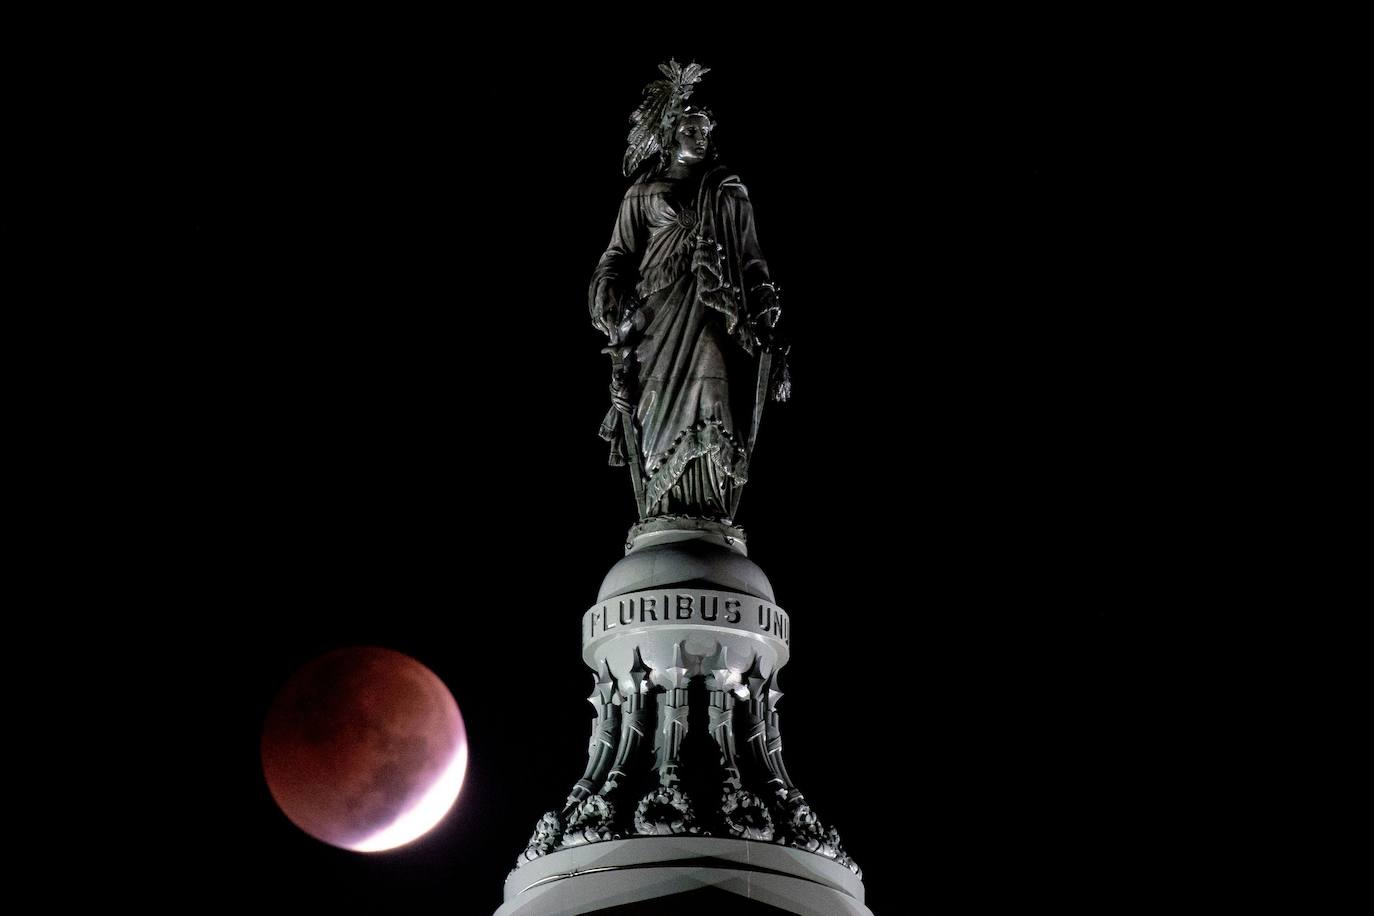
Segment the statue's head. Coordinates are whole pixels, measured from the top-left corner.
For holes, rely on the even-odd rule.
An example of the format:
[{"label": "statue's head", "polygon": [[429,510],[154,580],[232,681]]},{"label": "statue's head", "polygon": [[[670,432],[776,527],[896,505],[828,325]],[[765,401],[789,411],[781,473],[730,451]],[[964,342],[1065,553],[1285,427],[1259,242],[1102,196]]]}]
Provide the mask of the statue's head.
[{"label": "statue's head", "polygon": [[716,121],[707,110],[695,108],[687,103],[701,77],[710,70],[694,62],[685,67],[673,60],[659,66],[662,77],[645,87],[643,101],[630,117],[631,125],[621,169],[625,176],[654,174],[675,163],[691,164],[715,159],[714,143],[708,139]]},{"label": "statue's head", "polygon": [[687,164],[693,164],[713,158],[714,146],[709,139],[715,122],[705,110],[688,111],[678,120],[674,131],[671,155],[673,160]]}]

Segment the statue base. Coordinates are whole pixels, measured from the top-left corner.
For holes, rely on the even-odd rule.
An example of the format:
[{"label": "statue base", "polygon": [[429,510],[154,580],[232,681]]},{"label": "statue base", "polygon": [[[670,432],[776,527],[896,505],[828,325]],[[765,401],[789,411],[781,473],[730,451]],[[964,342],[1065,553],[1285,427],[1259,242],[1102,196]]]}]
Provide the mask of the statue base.
[{"label": "statue base", "polygon": [[863,882],[846,867],[815,853],[764,842],[714,837],[635,837],[586,845],[552,852],[512,872],[505,884],[505,901],[494,916],[559,916],[588,913],[635,913],[643,903],[644,912],[663,913],[666,904],[717,904],[715,912],[746,913],[757,911],[794,913],[809,916],[873,916],[864,903]]},{"label": "statue base", "polygon": [[675,664],[675,649],[681,647],[689,678],[708,673],[699,665],[721,649],[725,665],[741,675],[757,656],[764,674],[775,671],[789,660],[790,620],[774,600],[772,586],[762,569],[748,558],[744,532],[741,528],[704,520],[669,517],[642,522],[630,530],[625,556],[605,575],[596,603],[582,615],[583,661],[596,672],[604,659],[618,676],[632,667],[636,650],[650,667],[660,671]]},{"label": "statue base", "polygon": [[596,601],[582,617],[582,654],[594,677],[590,702],[595,712],[584,772],[560,806],[542,815],[505,886],[506,901],[497,916],[653,912],[658,916],[682,912],[760,912],[865,916],[860,868],[846,852],[837,829],[820,818],[791,779],[783,760],[777,675],[790,655],[791,617],[775,603],[771,582],[748,556],[743,531],[732,525],[701,519],[655,518],[631,528],[626,554],[605,576]]},{"label": "statue base", "polygon": [[774,600],[773,589],[762,569],[748,559],[745,532],[739,527],[712,521],[679,517],[664,517],[641,522],[630,529],[625,546],[626,556],[614,565],[604,578],[597,599],[603,601],[633,591],[677,585],[701,584],[717,589],[742,592],[767,601]]}]

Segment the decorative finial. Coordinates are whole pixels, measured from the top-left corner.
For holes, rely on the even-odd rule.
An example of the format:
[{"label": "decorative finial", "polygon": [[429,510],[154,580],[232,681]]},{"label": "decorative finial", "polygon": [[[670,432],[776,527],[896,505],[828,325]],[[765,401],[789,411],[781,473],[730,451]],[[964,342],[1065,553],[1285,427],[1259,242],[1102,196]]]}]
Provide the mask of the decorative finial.
[{"label": "decorative finial", "polygon": [[634,686],[633,693],[646,693],[652,684],[648,677],[650,670],[643,661],[639,647],[634,648],[634,661],[629,673],[629,678]]}]

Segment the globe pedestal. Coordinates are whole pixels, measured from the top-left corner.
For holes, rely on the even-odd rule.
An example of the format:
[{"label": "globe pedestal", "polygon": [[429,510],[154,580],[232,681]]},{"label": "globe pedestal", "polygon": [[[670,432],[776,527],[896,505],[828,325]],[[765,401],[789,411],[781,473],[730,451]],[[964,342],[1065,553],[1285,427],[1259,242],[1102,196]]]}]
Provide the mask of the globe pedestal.
[{"label": "globe pedestal", "polygon": [[625,556],[605,576],[597,602],[582,615],[583,658],[594,673],[590,702],[595,712],[586,768],[560,808],[545,813],[507,881],[500,916],[547,916],[582,913],[676,912],[673,905],[699,902],[725,912],[781,912],[822,916],[866,913],[860,869],[846,853],[836,829],[820,820],[785,770],[779,722],[777,676],[790,654],[791,618],[775,601],[770,581],[748,556],[742,529],[695,519],[656,518],[632,528]]}]

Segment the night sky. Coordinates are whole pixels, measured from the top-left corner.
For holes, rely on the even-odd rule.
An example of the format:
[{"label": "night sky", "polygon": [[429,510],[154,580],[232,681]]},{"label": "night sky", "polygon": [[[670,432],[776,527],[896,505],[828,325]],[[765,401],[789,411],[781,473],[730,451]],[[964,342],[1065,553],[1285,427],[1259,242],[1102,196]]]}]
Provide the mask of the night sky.
[{"label": "night sky", "polygon": [[[586,313],[586,288],[626,186],[619,170],[628,115],[667,57],[712,66],[695,99],[717,113],[716,142],[746,183],[793,338],[793,403],[768,406],[737,521],[793,623],[792,659],[783,672],[782,732],[790,774],[863,868],[873,911],[973,912],[1032,900],[1075,912],[1133,892],[1121,869],[1135,854],[1132,823],[1142,773],[1125,698],[1140,686],[1132,620],[1157,599],[1148,571],[1165,557],[1138,523],[1154,496],[1149,359],[1160,316],[1124,255],[1156,236],[1138,204],[1149,192],[1149,136],[1139,132],[1141,100],[1106,37],[1090,51],[1047,28],[1033,34],[927,34],[878,44],[844,31],[804,41],[656,42],[618,51],[540,46],[467,34],[460,49],[377,36],[387,51],[326,42],[183,49],[129,65],[136,103],[115,141],[129,170],[96,179],[90,231],[127,236],[148,293],[128,311],[147,355],[129,366],[156,455],[168,581],[178,598],[188,684],[176,719],[205,742],[187,767],[212,769],[209,823],[188,825],[148,854],[187,903],[489,914],[539,815],[561,803],[585,764],[591,678],[580,657],[579,624],[634,519],[627,471],[609,467],[596,429],[607,407],[607,363]],[[472,758],[457,809],[426,839],[395,853],[367,857],[322,846],[278,813],[261,778],[257,740],[271,697],[298,665],[338,645],[384,645],[414,655],[448,683],[466,719]]]}]

